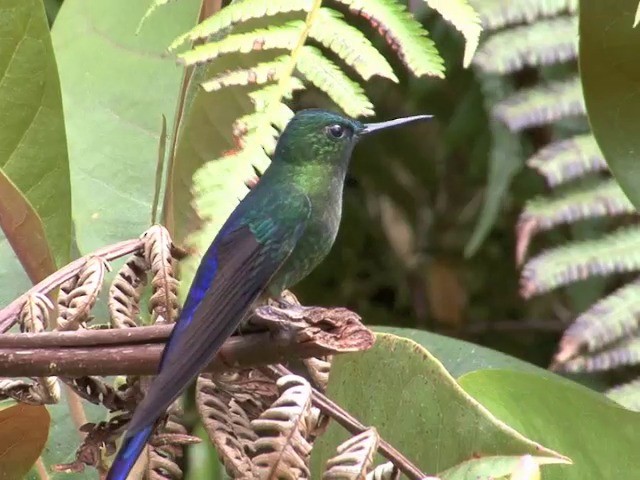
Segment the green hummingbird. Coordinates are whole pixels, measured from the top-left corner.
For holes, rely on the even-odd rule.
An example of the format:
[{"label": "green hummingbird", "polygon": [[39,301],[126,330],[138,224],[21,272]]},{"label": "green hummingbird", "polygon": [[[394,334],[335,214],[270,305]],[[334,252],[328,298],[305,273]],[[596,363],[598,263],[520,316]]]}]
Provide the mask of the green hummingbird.
[{"label": "green hummingbird", "polygon": [[383,122],[365,124],[326,110],[309,109],[298,112],[289,122],[278,140],[273,160],[256,185],[235,208],[204,255],[197,271],[176,325],[163,352],[158,373],[145,397],[135,410],[122,445],[106,480],[125,480],[151,435],[156,422],[170,405],[214,357],[226,339],[232,334],[247,315],[255,301],[264,293],[277,299],[283,290],[292,286],[305,277],[321,262],[331,249],[340,226],[344,182],[353,149],[361,138],[387,128],[432,118],[427,114]]}]

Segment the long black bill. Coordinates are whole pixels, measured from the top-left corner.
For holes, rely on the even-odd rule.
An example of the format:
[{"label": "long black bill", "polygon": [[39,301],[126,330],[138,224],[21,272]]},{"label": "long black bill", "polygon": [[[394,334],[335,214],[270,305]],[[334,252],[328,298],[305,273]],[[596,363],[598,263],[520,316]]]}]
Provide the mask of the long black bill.
[{"label": "long black bill", "polygon": [[405,117],[382,122],[364,124],[364,129],[360,133],[360,135],[365,135],[389,128],[391,128],[415,122],[428,120],[434,117],[431,115],[416,115],[418,116]]}]

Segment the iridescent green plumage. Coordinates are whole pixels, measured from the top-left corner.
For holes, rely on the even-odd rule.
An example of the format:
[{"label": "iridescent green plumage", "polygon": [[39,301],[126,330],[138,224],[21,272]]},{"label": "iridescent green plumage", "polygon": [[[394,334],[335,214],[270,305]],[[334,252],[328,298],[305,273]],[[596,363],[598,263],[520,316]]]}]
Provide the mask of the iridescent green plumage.
[{"label": "iridescent green plumage", "polygon": [[367,125],[331,112],[320,110],[305,110],[297,114],[289,123],[279,139],[273,161],[258,183],[239,204],[227,220],[202,259],[176,326],[163,353],[159,373],[132,417],[123,445],[108,475],[107,480],[124,480],[151,434],[153,425],[163,412],[210,361],[248,313],[254,302],[264,293],[279,297],[283,289],[290,287],[310,273],[329,251],[337,234],[341,218],[343,186],[349,161],[354,147],[361,136],[377,130],[428,117],[423,116]]}]

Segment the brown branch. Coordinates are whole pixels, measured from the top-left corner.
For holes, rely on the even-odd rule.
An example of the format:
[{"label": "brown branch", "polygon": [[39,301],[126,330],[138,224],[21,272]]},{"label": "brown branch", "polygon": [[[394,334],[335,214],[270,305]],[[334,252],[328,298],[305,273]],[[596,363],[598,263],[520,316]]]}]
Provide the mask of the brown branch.
[{"label": "brown branch", "polygon": [[[121,330],[58,332],[49,332],[37,334],[14,334],[0,335],[0,376],[9,377],[59,376],[72,377],[91,375],[147,375],[156,373],[158,364],[165,340],[171,331],[172,325],[152,327],[143,327]],[[310,336],[305,329],[286,335],[279,334],[275,336],[269,333],[259,333],[230,337],[206,371],[220,371],[276,363],[293,358],[305,358],[368,349],[373,343],[373,334],[361,323],[359,329],[351,322],[347,328],[337,328],[321,332],[317,336]],[[117,337],[127,343],[114,344],[109,336]]]},{"label": "brown branch", "polygon": [[85,329],[73,331],[50,331],[38,333],[5,334],[0,336],[0,349],[17,349],[22,348],[26,349],[80,347],[119,346],[130,346],[138,344],[163,342],[169,337],[174,325],[155,325],[134,328],[89,330]]},{"label": "brown branch", "polygon": [[92,257],[101,257],[107,261],[111,261],[136,251],[143,247],[143,243],[141,239],[131,239],[114,244],[97,250],[90,254],[75,260],[46,278],[21,295],[0,311],[0,333],[7,332],[15,323],[18,315],[21,309],[29,295],[36,293],[48,294],[63,283],[78,274],[87,261]]},{"label": "brown branch", "polygon": [[[340,406],[312,387],[313,394],[312,403],[324,413],[332,418],[349,432],[355,435],[359,434],[367,430],[365,426]],[[390,461],[403,473],[411,480],[439,480],[435,477],[430,477],[426,475],[417,467],[413,464],[401,453],[383,439],[380,438],[378,449],[381,454]],[[293,374],[290,371],[281,365],[267,367],[265,371],[272,376],[278,377]]]}]

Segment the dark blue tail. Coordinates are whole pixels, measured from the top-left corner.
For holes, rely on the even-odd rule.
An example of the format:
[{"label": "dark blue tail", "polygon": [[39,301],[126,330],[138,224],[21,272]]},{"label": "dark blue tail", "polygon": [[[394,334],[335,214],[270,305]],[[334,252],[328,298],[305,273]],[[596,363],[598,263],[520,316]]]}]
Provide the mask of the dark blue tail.
[{"label": "dark blue tail", "polygon": [[153,431],[153,424],[141,430],[137,433],[130,437],[126,437],[108,473],[106,480],[126,480],[131,470],[136,462]]}]

